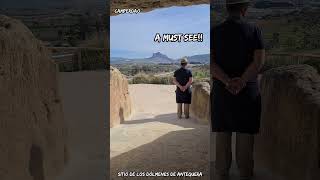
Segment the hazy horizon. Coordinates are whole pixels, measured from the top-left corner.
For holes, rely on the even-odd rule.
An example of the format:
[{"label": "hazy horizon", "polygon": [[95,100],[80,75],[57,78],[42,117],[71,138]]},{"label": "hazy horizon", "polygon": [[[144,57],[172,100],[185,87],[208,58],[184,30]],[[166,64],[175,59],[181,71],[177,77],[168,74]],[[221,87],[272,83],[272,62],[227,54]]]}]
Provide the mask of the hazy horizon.
[{"label": "hazy horizon", "polygon": [[[185,57],[195,56],[200,55],[210,55],[210,51],[209,53],[201,53],[185,56],[183,56],[176,58],[171,57],[164,53],[160,52],[162,54],[167,55],[168,58],[175,60],[175,59],[179,59]],[[141,59],[148,58],[152,57],[153,53],[151,53],[149,56],[141,57],[131,58],[127,57],[111,56],[109,57],[112,58],[119,58],[134,59]],[[158,53],[159,52],[154,52],[154,53]]]}]

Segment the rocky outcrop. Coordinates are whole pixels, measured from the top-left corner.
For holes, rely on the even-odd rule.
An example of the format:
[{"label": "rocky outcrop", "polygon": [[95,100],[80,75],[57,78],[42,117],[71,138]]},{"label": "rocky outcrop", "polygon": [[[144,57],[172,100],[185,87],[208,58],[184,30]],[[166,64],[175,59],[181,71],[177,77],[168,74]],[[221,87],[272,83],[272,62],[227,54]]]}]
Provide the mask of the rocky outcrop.
[{"label": "rocky outcrop", "polygon": [[158,0],[154,1],[146,0],[113,0],[115,1],[111,1],[111,11],[110,9],[111,15],[117,15],[115,12],[116,9],[139,9],[143,12],[147,12],[155,9],[168,7],[173,6],[186,6],[202,4],[208,4],[211,2],[208,0]]},{"label": "rocky outcrop", "polygon": [[111,67],[110,70],[110,99],[110,127],[113,127],[123,122],[131,115],[132,111],[132,104],[128,89],[128,82],[127,80],[121,73],[118,69]]},{"label": "rocky outcrop", "polygon": [[201,82],[197,83],[194,83],[192,86],[192,102],[190,107],[190,111],[191,115],[201,123],[205,124],[209,124],[210,120],[210,87],[209,83],[205,82]]},{"label": "rocky outcrop", "polygon": [[261,88],[263,106],[262,110],[261,131],[256,140],[256,150],[257,162],[260,167],[268,169],[276,176],[284,177],[284,179],[297,180],[311,180],[320,179],[319,173],[320,161],[320,85],[320,77],[316,70],[307,65],[298,65],[278,68],[267,71],[262,77]]},{"label": "rocky outcrop", "polygon": [[66,137],[67,129],[63,118],[61,100],[57,89],[57,70],[56,66],[49,57],[47,49],[43,46],[23,24],[16,20],[0,15],[0,102],[0,180],[51,180],[62,171],[67,160],[67,142]]}]

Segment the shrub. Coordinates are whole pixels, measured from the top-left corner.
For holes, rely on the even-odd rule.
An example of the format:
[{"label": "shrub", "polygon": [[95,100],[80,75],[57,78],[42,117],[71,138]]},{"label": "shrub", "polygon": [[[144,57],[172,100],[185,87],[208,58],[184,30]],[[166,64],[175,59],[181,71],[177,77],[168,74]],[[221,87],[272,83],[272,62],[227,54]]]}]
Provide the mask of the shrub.
[{"label": "shrub", "polygon": [[203,71],[196,71],[193,73],[193,77],[196,79],[201,79],[209,77],[209,72]]},{"label": "shrub", "polygon": [[105,69],[107,68],[107,64],[105,61],[104,63],[103,50],[87,49],[82,49],[81,52],[81,56],[82,70],[96,70]]},{"label": "shrub", "polygon": [[149,84],[150,80],[149,75],[148,75],[144,73],[138,73],[138,74],[134,76],[130,82],[130,83],[135,84]]},{"label": "shrub", "polygon": [[298,56],[294,57],[290,56],[269,56],[266,61],[261,71],[264,72],[270,69],[282,66],[285,66],[292,65],[300,64],[304,61]]},{"label": "shrub", "polygon": [[320,74],[320,60],[318,59],[311,58],[299,56],[291,57],[293,56],[280,56],[278,57],[268,58],[261,71],[264,72],[270,69],[282,66],[294,65],[301,64],[306,64],[314,67]]},{"label": "shrub", "polygon": [[303,63],[311,66],[315,68],[318,72],[319,74],[320,72],[320,60],[308,60]]},{"label": "shrub", "polygon": [[193,83],[202,82],[206,82],[210,83],[210,78],[202,78],[200,79],[194,79]]},{"label": "shrub", "polygon": [[170,85],[168,84],[173,84],[173,77],[171,76],[161,76],[163,77],[157,76],[151,76],[150,84],[165,84]]},{"label": "shrub", "polygon": [[149,75],[145,73],[141,72],[140,72],[132,78],[129,82],[129,83],[134,84],[167,84],[165,85],[173,84],[173,77],[171,76],[159,76]]}]

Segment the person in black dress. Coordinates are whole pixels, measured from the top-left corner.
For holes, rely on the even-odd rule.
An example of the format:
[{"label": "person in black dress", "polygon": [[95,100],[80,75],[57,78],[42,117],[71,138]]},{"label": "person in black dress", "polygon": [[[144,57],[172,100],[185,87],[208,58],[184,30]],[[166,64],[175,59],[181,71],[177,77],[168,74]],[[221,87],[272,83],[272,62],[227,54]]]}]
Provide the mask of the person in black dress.
[{"label": "person in black dress", "polygon": [[211,34],[211,73],[213,77],[213,86],[211,92],[211,127],[216,136],[215,142],[216,148],[214,171],[216,176],[215,180],[221,180],[228,179],[232,159],[231,142],[232,132],[236,132],[236,160],[240,175],[240,179],[247,180],[253,178],[253,164],[254,166],[253,153],[254,135],[259,133],[261,108],[261,99],[257,80],[257,76],[264,62],[265,56],[264,46],[260,29],[254,24],[248,23],[245,19],[250,0],[227,0],[226,3],[229,16],[225,21],[212,29]]},{"label": "person in black dress", "polygon": [[189,118],[189,106],[191,103],[191,99],[192,95],[191,86],[193,79],[191,70],[190,70],[186,68],[188,63],[187,59],[183,58],[181,61],[181,67],[177,70],[174,73],[174,78],[173,82],[177,87],[175,93],[176,91],[176,102],[178,107],[177,110],[177,114],[179,119],[182,118],[182,103],[184,107],[184,112],[185,118]]}]

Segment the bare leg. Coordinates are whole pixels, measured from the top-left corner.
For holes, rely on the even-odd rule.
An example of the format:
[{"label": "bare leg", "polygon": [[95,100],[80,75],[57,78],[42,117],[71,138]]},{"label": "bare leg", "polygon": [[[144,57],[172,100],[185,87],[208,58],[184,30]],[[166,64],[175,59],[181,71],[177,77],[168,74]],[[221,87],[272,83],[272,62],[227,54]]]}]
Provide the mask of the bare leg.
[{"label": "bare leg", "polygon": [[189,104],[184,104],[184,112],[185,118],[189,118]]},{"label": "bare leg", "polygon": [[215,174],[216,175],[218,180],[223,180],[228,179],[229,175],[229,170],[231,166],[232,160],[232,152],[231,141],[232,133],[230,132],[217,132],[216,135],[216,143],[215,170],[216,171]]},{"label": "bare leg", "polygon": [[182,116],[182,103],[177,103],[177,114],[178,118],[181,118]]},{"label": "bare leg", "polygon": [[248,179],[252,178],[253,174],[254,163],[253,154],[254,139],[254,135],[250,134],[241,133],[237,133],[236,138],[236,160],[240,174],[240,178],[243,179]]}]

